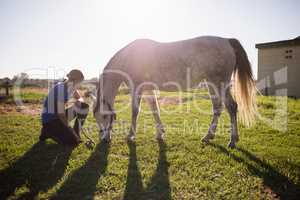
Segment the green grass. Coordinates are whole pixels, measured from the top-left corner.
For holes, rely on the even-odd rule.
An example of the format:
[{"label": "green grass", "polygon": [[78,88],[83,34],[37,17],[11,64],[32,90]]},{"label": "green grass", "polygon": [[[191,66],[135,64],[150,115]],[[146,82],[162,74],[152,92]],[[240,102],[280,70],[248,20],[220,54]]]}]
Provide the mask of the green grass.
[{"label": "green grass", "polygon": [[10,104],[15,102],[15,101],[20,99],[23,103],[41,103],[46,96],[47,94],[47,90],[46,89],[36,88],[20,88],[20,90],[18,91],[16,90],[15,92],[12,88],[10,91],[10,95],[7,97],[4,96],[4,94],[0,94],[0,97],[2,97],[0,100],[1,103],[8,103]]},{"label": "green grass", "polygon": [[[182,108],[178,110],[178,105],[163,105],[161,116],[163,122],[167,129],[165,141],[160,143],[155,140],[155,130],[151,113],[142,112],[138,121],[138,132],[135,144],[127,144],[124,139],[129,129],[130,115],[129,106],[127,106],[128,96],[124,95],[118,96],[116,106],[117,110],[123,108],[122,112],[118,113],[112,143],[108,144],[98,142],[97,131],[91,131],[92,136],[97,142],[97,146],[90,150],[83,144],[73,150],[50,141],[44,144],[38,143],[40,124],[39,117],[17,114],[5,114],[0,117],[0,199],[67,199],[216,199],[297,199],[300,195],[300,100],[288,99],[287,131],[283,132],[272,127],[264,122],[259,121],[252,127],[247,129],[239,124],[240,138],[237,149],[228,149],[227,144],[229,140],[229,119],[226,113],[222,115],[215,140],[209,145],[201,144],[200,139],[206,133],[211,117],[211,105],[209,100],[201,98],[192,99],[192,93],[186,92],[184,96],[185,101],[181,104]],[[259,109],[263,116],[270,118],[276,116],[276,99],[272,97],[258,97]],[[85,126],[89,127],[95,124],[94,118],[90,115]],[[142,110],[150,112],[148,107],[143,101]],[[175,96],[171,93],[163,93],[162,96]],[[202,97],[198,93],[195,97]],[[121,124],[125,124],[123,129]]]}]

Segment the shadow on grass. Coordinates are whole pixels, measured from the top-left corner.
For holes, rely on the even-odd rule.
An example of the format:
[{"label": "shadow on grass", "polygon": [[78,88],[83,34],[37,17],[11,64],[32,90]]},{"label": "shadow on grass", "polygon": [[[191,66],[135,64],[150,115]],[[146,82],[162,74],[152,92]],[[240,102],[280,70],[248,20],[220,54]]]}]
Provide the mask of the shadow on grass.
[{"label": "shadow on grass", "polygon": [[[300,185],[295,183],[286,176],[281,173],[269,164],[261,160],[250,152],[242,148],[235,149],[243,154],[247,159],[236,155],[228,150],[228,149],[220,145],[211,143],[210,145],[214,147],[223,153],[227,155],[233,159],[238,162],[244,163],[252,174],[259,177],[263,179],[263,184],[264,182],[265,187],[270,189],[273,197],[283,199],[299,199],[300,195]],[[259,167],[254,166],[254,165],[249,163],[249,161],[255,162]]]},{"label": "shadow on grass", "polygon": [[[47,192],[50,188],[54,186],[63,175],[71,153],[73,149],[56,144],[52,144],[36,143],[20,158],[14,162],[7,168],[0,171],[0,199],[6,199],[12,195],[19,196],[18,199],[33,199],[37,196],[39,192]],[[20,194],[16,195],[14,194],[21,186],[23,191],[19,191]],[[26,189],[22,188],[26,185]]]},{"label": "shadow on grass", "polygon": [[146,188],[143,188],[142,178],[139,169],[137,161],[136,148],[135,143],[128,143],[129,151],[129,157],[130,155],[129,161],[126,186],[124,194],[124,199],[128,200],[145,199],[158,199],[167,200],[171,199],[171,192],[169,180],[169,176],[168,172],[169,164],[166,157],[166,145],[163,141],[159,141],[159,155],[158,162],[155,174],[152,177],[149,183]]},{"label": "shadow on grass", "polygon": [[94,194],[96,190],[96,186],[100,177],[104,174],[107,168],[108,161],[107,161],[109,150],[110,144],[106,142],[102,141],[95,147],[95,150],[88,159],[85,164],[70,175],[60,188],[55,195],[50,198],[51,199],[93,199]]}]

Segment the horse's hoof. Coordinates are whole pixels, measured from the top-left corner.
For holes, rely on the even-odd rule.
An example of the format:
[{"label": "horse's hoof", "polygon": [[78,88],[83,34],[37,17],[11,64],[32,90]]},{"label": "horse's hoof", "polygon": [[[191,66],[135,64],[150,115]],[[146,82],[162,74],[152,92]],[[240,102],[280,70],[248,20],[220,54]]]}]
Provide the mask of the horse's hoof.
[{"label": "horse's hoof", "polygon": [[230,142],[228,145],[228,147],[232,149],[236,148],[236,143],[234,142]]},{"label": "horse's hoof", "polygon": [[202,138],[201,141],[205,143],[209,143],[210,140],[215,138],[213,137],[216,135],[212,134],[208,134]]},{"label": "horse's hoof", "polygon": [[104,135],[99,139],[102,141],[109,143],[111,140],[111,136],[109,135]]},{"label": "horse's hoof", "polygon": [[128,135],[126,138],[128,142],[135,142],[135,136],[131,135]]},{"label": "horse's hoof", "polygon": [[163,141],[164,139],[164,135],[160,134],[159,133],[156,137],[157,140],[159,141]]},{"label": "horse's hoof", "polygon": [[110,143],[111,142],[111,138],[102,138],[101,141],[103,141],[107,143]]}]

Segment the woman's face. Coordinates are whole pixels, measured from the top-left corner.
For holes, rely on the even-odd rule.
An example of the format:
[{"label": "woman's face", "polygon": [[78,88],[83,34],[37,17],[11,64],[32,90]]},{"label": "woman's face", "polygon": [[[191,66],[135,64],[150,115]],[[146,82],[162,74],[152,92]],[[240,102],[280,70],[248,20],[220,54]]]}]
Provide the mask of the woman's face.
[{"label": "woman's face", "polygon": [[80,83],[83,81],[79,80],[81,81],[75,80],[73,82],[72,80],[73,87],[75,90],[79,89]]}]

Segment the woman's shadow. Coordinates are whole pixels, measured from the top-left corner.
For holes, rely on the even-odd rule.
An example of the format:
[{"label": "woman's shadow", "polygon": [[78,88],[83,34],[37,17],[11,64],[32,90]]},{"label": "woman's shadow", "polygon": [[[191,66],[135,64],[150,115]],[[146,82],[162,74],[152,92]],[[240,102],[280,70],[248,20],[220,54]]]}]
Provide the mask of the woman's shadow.
[{"label": "woman's shadow", "polygon": [[[244,163],[252,174],[261,178],[262,178],[264,185],[271,190],[271,194],[274,198],[287,199],[299,199],[300,195],[300,184],[295,183],[286,176],[277,170],[269,164],[260,159],[256,156],[250,152],[242,148],[237,148],[237,151],[241,152],[244,157],[238,156],[233,153],[229,151],[224,147],[220,145],[211,143],[210,145],[217,149],[219,151],[227,155],[236,161]],[[259,167],[250,163],[249,161],[255,162]]]},{"label": "woman's shadow", "polygon": [[110,144],[104,141],[102,141],[96,146],[94,151],[85,163],[85,164],[78,169],[70,175],[60,188],[55,195],[50,198],[51,199],[93,199],[94,194],[96,190],[96,186],[100,178],[105,172],[107,168],[108,161],[108,157],[110,146]]},{"label": "woman's shadow", "polygon": [[55,186],[58,181],[64,174],[70,155],[72,151],[72,148],[64,147],[58,144],[47,144],[38,142],[34,144],[24,155],[11,164],[6,168],[0,171],[0,199],[7,199],[9,196],[14,195],[17,189],[26,186],[27,188],[29,190],[20,194],[19,199],[35,199],[39,192],[47,192],[51,187]]},{"label": "woman's shadow", "polygon": [[169,180],[169,174],[168,172],[169,164],[166,157],[166,145],[163,141],[159,141],[159,154],[157,166],[155,173],[152,177],[148,185],[144,189],[142,179],[137,162],[136,147],[135,143],[128,142],[129,152],[129,157],[130,155],[129,161],[126,186],[124,194],[124,199],[128,200],[143,199],[161,199],[166,200],[171,199],[171,192]]}]

